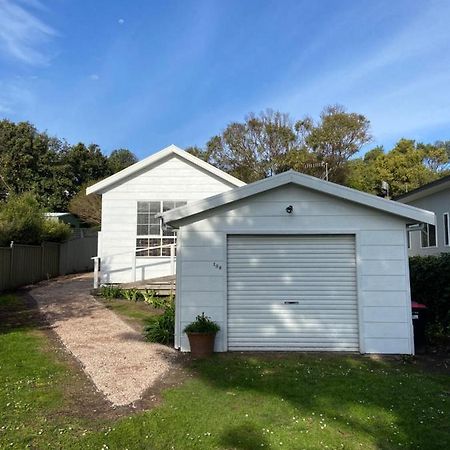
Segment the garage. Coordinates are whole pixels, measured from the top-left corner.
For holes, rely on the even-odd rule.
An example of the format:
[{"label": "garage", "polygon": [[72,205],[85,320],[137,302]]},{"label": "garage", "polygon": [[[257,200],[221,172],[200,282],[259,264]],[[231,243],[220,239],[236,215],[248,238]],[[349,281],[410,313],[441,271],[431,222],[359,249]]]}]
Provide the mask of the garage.
[{"label": "garage", "polygon": [[355,351],[359,350],[356,276],[355,239],[352,235],[260,236],[228,236],[227,252],[228,262],[228,349],[232,351],[255,350],[276,350]]},{"label": "garage", "polygon": [[204,313],[221,326],[215,340],[215,350],[219,352],[234,351],[340,351],[388,354],[414,354],[406,228],[408,224],[435,223],[434,213],[378,197],[296,172],[290,171],[165,212],[162,216],[165,223],[178,231],[175,330],[175,347],[183,351],[190,351],[188,339],[183,330],[198,315]]}]

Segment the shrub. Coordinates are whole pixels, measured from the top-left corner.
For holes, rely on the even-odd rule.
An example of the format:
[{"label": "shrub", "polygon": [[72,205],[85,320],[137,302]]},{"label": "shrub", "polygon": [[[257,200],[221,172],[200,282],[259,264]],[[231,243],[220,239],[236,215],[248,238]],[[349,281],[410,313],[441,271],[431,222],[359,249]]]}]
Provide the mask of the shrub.
[{"label": "shrub", "polygon": [[67,240],[71,234],[71,230],[69,225],[65,223],[59,222],[54,220],[50,220],[46,219],[43,223],[41,238],[42,241],[59,242],[63,242]]},{"label": "shrub", "polygon": [[216,333],[220,330],[220,326],[203,313],[197,316],[195,321],[191,323],[185,327],[184,332],[189,333],[189,332],[196,333]]},{"label": "shrub", "polygon": [[175,310],[173,304],[167,307],[162,315],[152,318],[150,323],[145,327],[144,332],[146,339],[151,342],[159,343],[167,345],[172,345],[174,342],[175,316]]},{"label": "shrub", "polygon": [[0,246],[10,245],[11,240],[21,244],[40,244],[41,240],[42,230],[45,222],[43,211],[33,193],[24,193],[22,194],[11,194],[6,201],[1,202],[0,207]]},{"label": "shrub", "polygon": [[140,294],[139,290],[134,288],[132,289],[124,289],[121,291],[121,295],[127,300],[136,302],[139,300]]},{"label": "shrub", "polygon": [[5,246],[9,245],[11,241],[21,244],[40,244],[44,241],[61,242],[67,239],[70,234],[70,227],[66,224],[51,220],[45,218],[44,211],[39,204],[35,195],[31,192],[27,192],[22,194],[11,194],[6,201],[0,202],[0,246]]},{"label": "shrub", "polygon": [[108,299],[121,298],[122,296],[122,290],[118,285],[110,284],[108,285],[104,285],[100,287],[99,294],[100,296]]},{"label": "shrub", "polygon": [[419,256],[411,257],[409,261],[411,286],[411,296],[414,301],[425,304],[428,308],[428,318],[432,328],[439,329],[443,332],[450,333],[450,253],[444,253],[439,256]]}]

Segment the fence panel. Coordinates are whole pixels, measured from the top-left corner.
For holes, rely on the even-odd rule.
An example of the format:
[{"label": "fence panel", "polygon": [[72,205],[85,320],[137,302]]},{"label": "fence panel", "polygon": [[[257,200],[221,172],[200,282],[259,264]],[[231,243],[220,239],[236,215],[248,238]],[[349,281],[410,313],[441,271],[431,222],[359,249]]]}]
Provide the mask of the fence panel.
[{"label": "fence panel", "polygon": [[46,279],[55,277],[59,275],[60,255],[60,245],[56,243],[46,243],[42,245],[43,253],[43,258],[42,256],[43,264],[43,268],[42,279]]},{"label": "fence panel", "polygon": [[59,270],[61,275],[64,274],[91,271],[93,270],[93,261],[91,258],[97,255],[97,246],[98,240],[97,235],[92,235],[81,238],[69,240],[61,244],[60,253],[60,266]]},{"label": "fence panel", "polygon": [[84,237],[73,239],[61,244],[53,243],[47,243],[37,246],[15,244],[11,247],[0,247],[0,290],[13,289],[57,276],[67,274],[93,270],[93,262],[91,258],[97,255],[97,234],[91,233]]},{"label": "fence panel", "polygon": [[12,288],[35,283],[43,279],[42,262],[43,257],[42,246],[19,245],[15,244],[11,247],[11,260],[12,258],[11,267],[10,288]]},{"label": "fence panel", "polygon": [[9,288],[10,278],[10,269],[11,265],[10,261],[11,255],[11,247],[0,247],[0,291],[4,290]]}]

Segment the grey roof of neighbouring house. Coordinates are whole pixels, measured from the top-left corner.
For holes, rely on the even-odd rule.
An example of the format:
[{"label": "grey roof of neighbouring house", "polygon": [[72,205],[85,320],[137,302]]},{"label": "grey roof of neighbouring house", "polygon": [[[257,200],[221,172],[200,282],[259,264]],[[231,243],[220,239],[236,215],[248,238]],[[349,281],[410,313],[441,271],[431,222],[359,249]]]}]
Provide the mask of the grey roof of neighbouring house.
[{"label": "grey roof of neighbouring house", "polygon": [[404,194],[398,196],[393,199],[395,200],[404,203],[428,196],[436,192],[438,192],[448,188],[450,188],[450,174],[441,178],[430,183],[424,185],[411,191]]}]

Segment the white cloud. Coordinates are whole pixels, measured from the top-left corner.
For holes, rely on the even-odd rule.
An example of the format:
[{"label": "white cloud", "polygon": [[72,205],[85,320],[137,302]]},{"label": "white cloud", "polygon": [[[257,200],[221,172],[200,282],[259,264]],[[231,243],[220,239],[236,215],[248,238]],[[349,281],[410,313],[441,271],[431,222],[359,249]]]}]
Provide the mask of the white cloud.
[{"label": "white cloud", "polygon": [[119,24],[122,25],[126,22],[125,21],[123,18],[120,18],[118,21]]},{"label": "white cloud", "polygon": [[89,78],[94,81],[98,81],[100,78],[100,76],[99,75],[94,73],[95,74],[91,74]]},{"label": "white cloud", "polygon": [[31,65],[40,65],[48,63],[49,57],[41,47],[57,34],[55,30],[34,15],[29,11],[30,7],[40,8],[40,3],[35,1],[31,2],[25,2],[25,5],[13,0],[0,0],[0,49],[11,57]]}]

